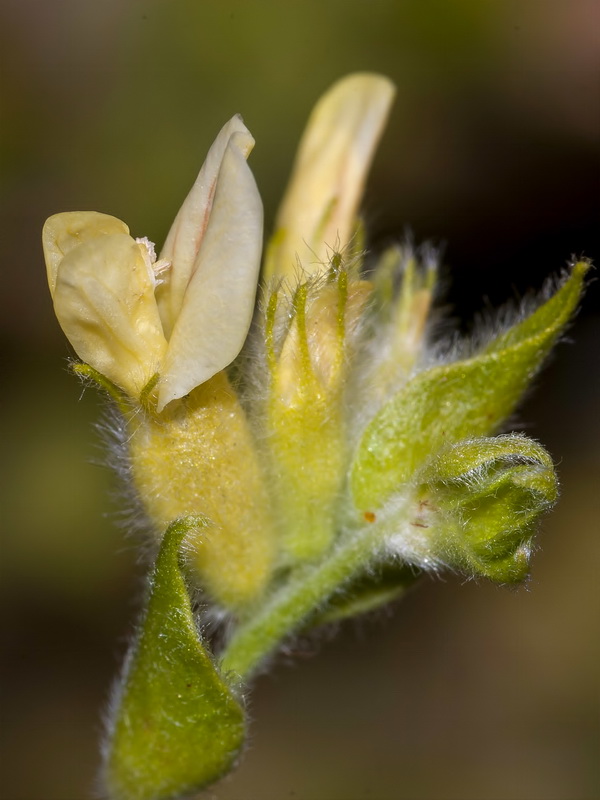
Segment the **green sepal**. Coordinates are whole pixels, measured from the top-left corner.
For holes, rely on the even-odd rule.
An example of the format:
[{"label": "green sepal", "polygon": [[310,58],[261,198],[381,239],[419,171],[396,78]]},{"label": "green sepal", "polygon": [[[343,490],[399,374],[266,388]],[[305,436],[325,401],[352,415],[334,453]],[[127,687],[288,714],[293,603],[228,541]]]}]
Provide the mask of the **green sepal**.
[{"label": "green sepal", "polygon": [[113,722],[105,768],[105,780],[111,800],[164,800],[188,794],[214,782],[231,768],[243,742],[245,733],[244,713],[241,704],[213,662],[201,639],[194,620],[188,592],[181,568],[181,554],[183,538],[208,524],[204,518],[191,517],[178,520],[166,530],[150,583],[150,592],[146,609],[137,638],[128,657]]},{"label": "green sepal", "polygon": [[555,295],[526,319],[501,335],[476,355],[468,359],[434,367],[416,375],[379,411],[367,427],[355,453],[350,475],[352,495],[358,510],[376,509],[432,455],[446,443],[491,433],[509,416],[575,309],[581,294],[584,276],[590,265],[583,261],[575,264],[569,277]]},{"label": "green sepal", "polygon": [[271,368],[271,384],[266,406],[270,451],[278,487],[281,542],[285,563],[291,564],[315,560],[329,548],[335,536],[335,505],[344,476],[345,454],[341,391],[345,376],[348,320],[349,276],[344,267],[342,253],[332,255],[330,269],[319,282],[313,278],[298,284],[293,293],[287,314],[288,327],[277,354],[274,333],[278,301],[277,290],[270,295],[265,316],[265,338],[268,362]]},{"label": "green sepal", "polygon": [[97,387],[106,393],[115,403],[123,413],[129,412],[131,408],[127,395],[117,386],[103,375],[88,364],[84,362],[72,361],[69,366],[72,372],[83,380],[94,383]]},{"label": "green sepal", "polygon": [[406,593],[421,576],[421,571],[414,567],[396,563],[385,563],[373,568],[369,573],[360,576],[331,597],[325,608],[310,619],[309,628],[340,621],[373,611],[398,599]]},{"label": "green sepal", "polygon": [[432,546],[434,556],[453,567],[472,575],[485,577],[500,583],[517,583],[528,575],[532,539],[539,516],[550,509],[558,495],[557,481],[551,458],[539,444],[520,435],[506,435],[491,439],[483,438],[463,441],[446,447],[424,467],[418,476],[420,482],[419,495],[427,500],[437,520]]},{"label": "green sepal", "polygon": [[[70,368],[73,373],[82,379],[93,383],[113,400],[121,412],[126,415],[137,407],[137,403],[134,401],[115,384],[87,363],[74,361],[70,364]],[[143,388],[140,394],[139,403],[145,409],[151,411],[155,410],[152,400],[152,394],[160,378],[159,374],[155,373]]]}]

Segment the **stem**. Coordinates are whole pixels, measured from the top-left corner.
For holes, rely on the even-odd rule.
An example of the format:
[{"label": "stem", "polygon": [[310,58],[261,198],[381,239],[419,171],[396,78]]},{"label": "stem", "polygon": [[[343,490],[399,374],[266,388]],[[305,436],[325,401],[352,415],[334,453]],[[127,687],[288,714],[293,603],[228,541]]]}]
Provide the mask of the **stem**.
[{"label": "stem", "polygon": [[234,672],[247,680],[264,658],[274,651],[282,639],[296,631],[307,617],[318,609],[338,590],[371,562],[382,541],[384,533],[389,532],[386,525],[374,523],[361,528],[341,539],[320,563],[304,568],[293,575],[289,582],[271,595],[253,618],[239,627],[232,637],[222,656],[221,669]]}]

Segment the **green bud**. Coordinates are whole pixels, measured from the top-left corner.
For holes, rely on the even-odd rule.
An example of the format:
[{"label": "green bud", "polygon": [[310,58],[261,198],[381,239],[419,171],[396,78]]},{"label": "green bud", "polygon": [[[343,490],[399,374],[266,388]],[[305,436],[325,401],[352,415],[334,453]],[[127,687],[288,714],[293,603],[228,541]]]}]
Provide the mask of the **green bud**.
[{"label": "green bud", "polygon": [[116,800],[161,800],[191,793],[214,781],[230,769],[244,739],[245,727],[243,709],[211,659],[200,638],[193,616],[187,588],[180,567],[180,551],[184,537],[207,524],[204,519],[191,517],[174,522],[165,533],[152,577],[150,595],[137,639],[127,660],[125,673],[114,716],[105,769],[105,781],[110,797]]},{"label": "green bud", "polygon": [[511,583],[519,582],[527,575],[532,538],[538,517],[551,508],[558,496],[557,481],[550,456],[539,444],[520,435],[507,435],[491,439],[483,438],[462,441],[446,447],[425,465],[418,477],[420,481],[419,496],[427,502],[437,523],[433,526],[431,546],[435,558],[469,574],[486,577],[496,582]]},{"label": "green bud", "polygon": [[574,266],[570,276],[554,296],[523,321],[513,327],[471,358],[434,367],[417,374],[377,413],[367,427],[356,451],[351,469],[350,481],[354,503],[359,510],[376,509],[402,484],[408,481],[429,456],[436,453],[445,443],[493,432],[511,413],[577,306],[589,262],[579,262]]}]

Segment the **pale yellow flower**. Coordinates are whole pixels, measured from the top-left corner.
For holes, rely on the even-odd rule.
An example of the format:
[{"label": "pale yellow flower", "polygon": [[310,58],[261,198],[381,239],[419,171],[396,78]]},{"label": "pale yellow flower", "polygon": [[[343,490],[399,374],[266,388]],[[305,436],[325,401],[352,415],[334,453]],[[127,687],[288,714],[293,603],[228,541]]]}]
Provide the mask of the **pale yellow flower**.
[{"label": "pale yellow flower", "polygon": [[73,212],[53,215],[44,226],[43,243],[49,282],[57,318],[79,357],[134,398],[139,398],[143,388],[157,374],[157,411],[162,411],[168,402],[182,397],[226,367],[237,356],[245,340],[253,313],[262,247],[263,213],[259,193],[246,160],[255,142],[238,115],[224,126],[211,148],[196,181],[175,220],[158,260],[148,239],[133,239],[126,224],[113,217],[95,212]]},{"label": "pale yellow flower", "polygon": [[367,174],[384,127],[395,92],[394,84],[386,77],[371,73],[355,73],[338,81],[321,98],[313,109],[300,143],[292,174],[276,220],[275,231],[268,253],[265,266],[266,276],[294,276],[299,264],[306,273],[311,273],[328,264],[333,250],[343,250],[350,241],[356,226],[358,206],[362,198]]}]

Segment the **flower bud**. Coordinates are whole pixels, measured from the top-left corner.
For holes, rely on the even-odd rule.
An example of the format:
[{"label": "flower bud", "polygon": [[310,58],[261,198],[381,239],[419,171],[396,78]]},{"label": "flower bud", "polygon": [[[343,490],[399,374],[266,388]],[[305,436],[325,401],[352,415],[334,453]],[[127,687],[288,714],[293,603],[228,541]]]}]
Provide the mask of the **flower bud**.
[{"label": "flower bud", "polygon": [[527,577],[532,539],[539,516],[551,508],[558,496],[557,482],[550,456],[539,444],[522,436],[512,434],[489,439],[483,438],[463,441],[445,448],[426,465],[419,476],[421,499],[429,504],[433,521],[430,545],[433,557],[471,575],[486,577],[499,583],[516,583]]},{"label": "flower bud", "polygon": [[269,432],[269,448],[277,489],[279,517],[283,532],[283,546],[292,560],[313,559],[328,548],[335,534],[335,510],[346,467],[346,453],[343,399],[348,354],[371,288],[368,282],[350,278],[345,270],[331,273],[327,282],[321,285],[300,284],[291,299],[283,297],[283,305],[291,304],[286,314],[292,320],[280,338],[279,347],[275,347],[274,321],[281,290],[272,294],[267,313],[266,340],[270,343],[271,384],[267,408],[267,421]]}]

